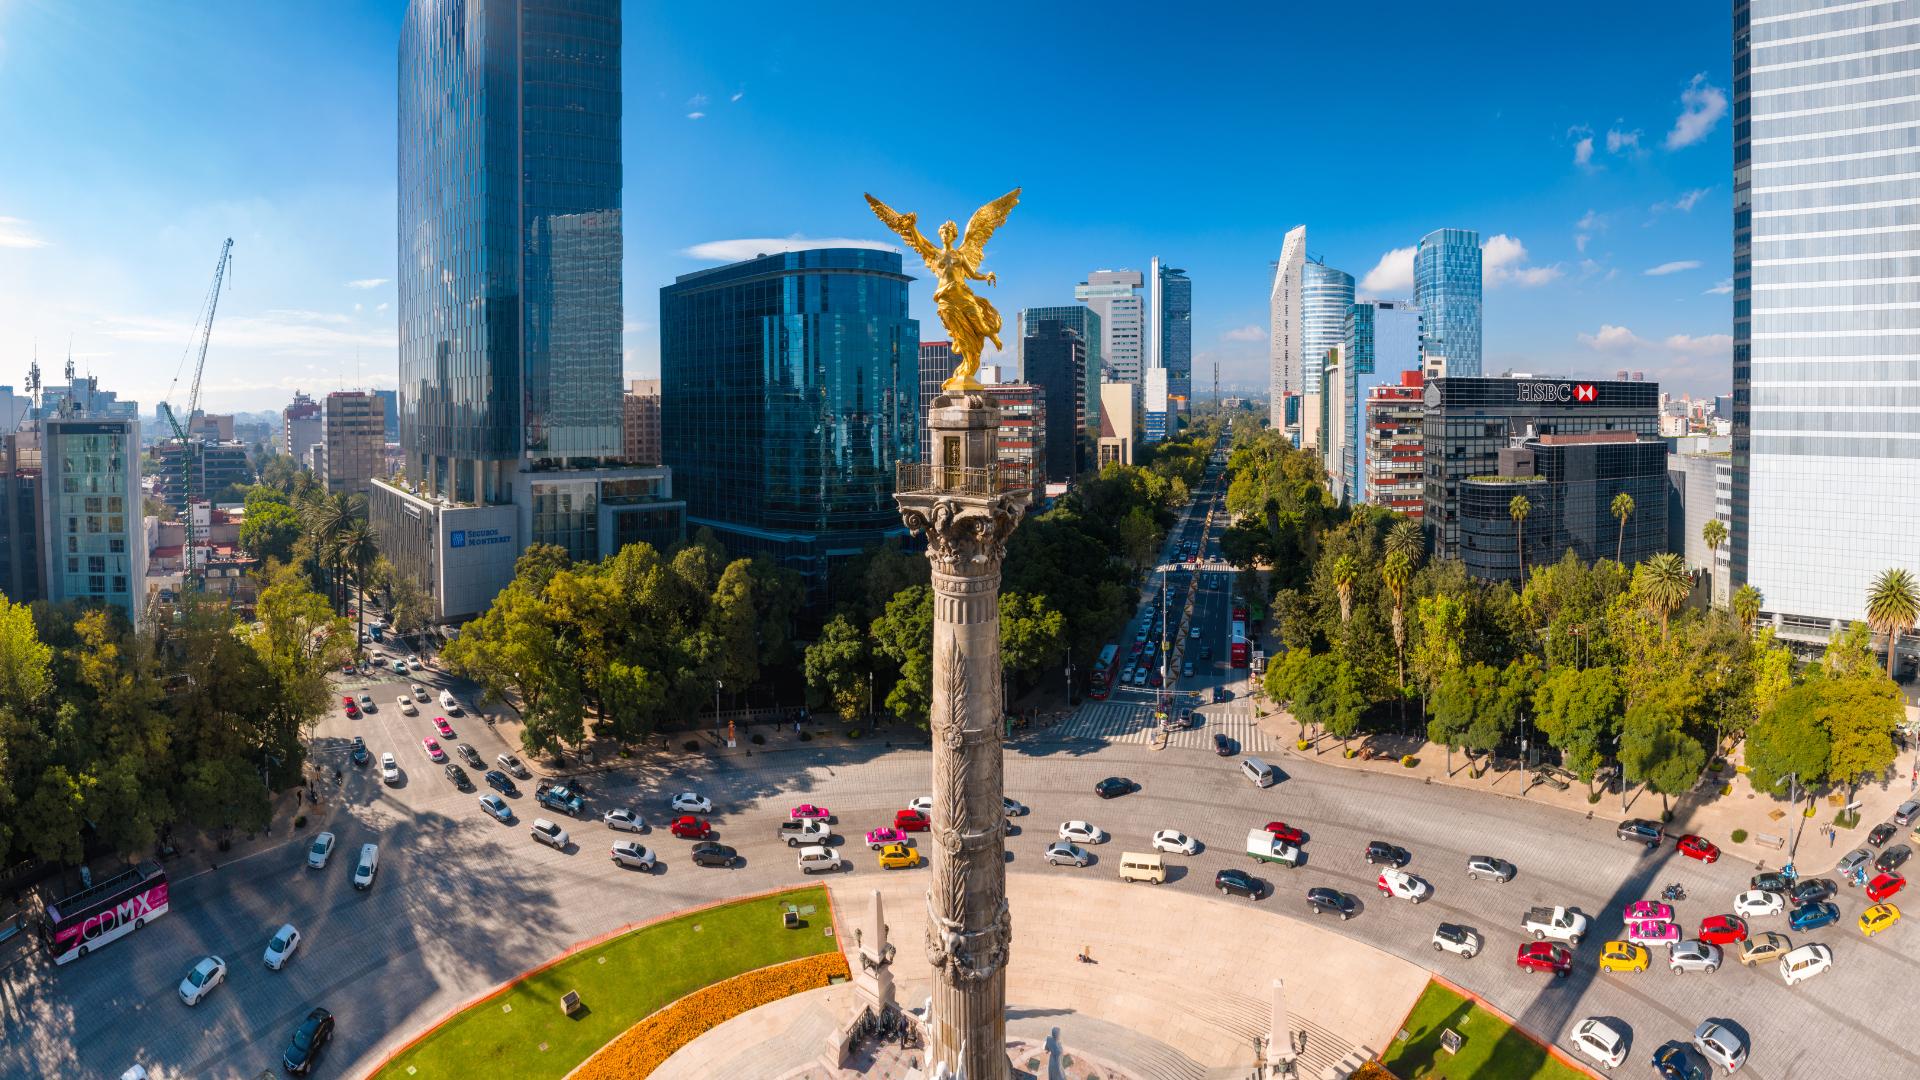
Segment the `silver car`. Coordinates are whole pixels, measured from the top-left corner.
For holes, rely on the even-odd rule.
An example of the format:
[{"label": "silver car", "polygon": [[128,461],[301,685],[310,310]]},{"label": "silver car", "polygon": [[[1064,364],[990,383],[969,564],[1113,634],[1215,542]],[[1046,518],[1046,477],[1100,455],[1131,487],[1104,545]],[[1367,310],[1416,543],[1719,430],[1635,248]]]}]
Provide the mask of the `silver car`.
[{"label": "silver car", "polygon": [[1676,943],[1670,950],[1670,970],[1674,972],[1701,971],[1710,973],[1718,969],[1723,954],[1719,947],[1696,939],[1686,939]]},{"label": "silver car", "polygon": [[1697,1027],[1690,1044],[1712,1064],[1729,1073],[1738,1069],[1746,1060],[1748,1051],[1741,1036],[1733,1030],[1714,1021],[1707,1020]]},{"label": "silver car", "polygon": [[654,868],[656,859],[653,853],[643,845],[629,841],[621,841],[613,844],[611,848],[611,860],[622,866],[650,871]]},{"label": "silver car", "polygon": [[1843,857],[1837,865],[1836,870],[1841,879],[1849,884],[1854,884],[1854,875],[1872,862],[1873,855],[1867,848],[1857,848]]},{"label": "silver car", "polygon": [[1899,805],[1894,814],[1894,821],[1902,827],[1914,825],[1916,818],[1920,818],[1920,801],[1910,800]]},{"label": "silver car", "polygon": [[1077,867],[1085,867],[1091,858],[1085,850],[1069,842],[1062,840],[1052,844],[1046,849],[1044,857],[1052,865],[1069,865]]},{"label": "silver car", "polygon": [[1506,860],[1484,855],[1469,856],[1467,867],[1467,874],[1470,879],[1488,878],[1502,883],[1512,880],[1517,872],[1516,867]]}]

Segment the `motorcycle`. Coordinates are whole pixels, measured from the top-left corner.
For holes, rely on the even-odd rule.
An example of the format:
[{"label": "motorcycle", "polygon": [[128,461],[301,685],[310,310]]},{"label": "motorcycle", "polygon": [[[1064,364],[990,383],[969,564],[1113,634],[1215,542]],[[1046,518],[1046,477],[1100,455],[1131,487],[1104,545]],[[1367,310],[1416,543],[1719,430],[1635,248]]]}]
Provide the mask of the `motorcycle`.
[{"label": "motorcycle", "polygon": [[1663,891],[1662,898],[1668,901],[1684,901],[1687,897],[1686,890],[1680,883],[1669,884]]}]

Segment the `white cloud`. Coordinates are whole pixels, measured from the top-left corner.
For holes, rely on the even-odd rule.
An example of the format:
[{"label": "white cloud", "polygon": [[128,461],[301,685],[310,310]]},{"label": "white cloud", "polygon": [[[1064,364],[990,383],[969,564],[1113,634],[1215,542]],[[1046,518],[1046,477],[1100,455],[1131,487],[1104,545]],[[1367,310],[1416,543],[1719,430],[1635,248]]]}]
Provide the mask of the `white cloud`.
[{"label": "white cloud", "polygon": [[1642,132],[1638,129],[1628,132],[1610,128],[1606,134],[1607,150],[1612,153],[1619,153],[1629,150],[1638,150],[1640,146],[1640,139]]},{"label": "white cloud", "polygon": [[[396,348],[396,333],[391,329],[379,332],[358,331],[341,325],[349,321],[344,315],[298,310],[272,310],[256,315],[220,315],[214,338],[217,346],[232,353],[256,352],[276,356],[336,357],[358,347],[390,350]],[[103,317],[95,333],[121,341],[159,343],[177,347],[189,340],[196,328],[191,324],[170,318],[112,315]]]},{"label": "white cloud", "polygon": [[1388,250],[1363,278],[1359,289],[1371,295],[1405,294],[1412,290],[1414,282],[1414,258],[1417,248],[1411,246]]},{"label": "white cloud", "polygon": [[858,248],[893,251],[899,250],[898,246],[890,243],[863,239],[838,237],[812,238],[795,234],[785,238],[747,238],[712,241],[694,245],[681,251],[684,256],[708,261],[734,262],[752,258],[758,255],[818,248]]},{"label": "white cloud", "polygon": [[694,109],[699,109],[704,107],[709,104],[709,100],[708,96],[702,93],[693,95],[687,102],[687,107]]},{"label": "white cloud", "polygon": [[1563,276],[1563,268],[1558,264],[1543,266],[1526,266],[1528,254],[1522,242],[1508,234],[1497,234],[1482,245],[1483,269],[1483,282],[1489,286],[1512,284],[1522,287],[1531,287],[1546,284]]},{"label": "white cloud", "polygon": [[1728,101],[1724,90],[1708,83],[1704,73],[1696,74],[1681,94],[1682,110],[1665,141],[1666,148],[1670,150],[1680,149],[1698,142],[1710,132],[1727,110]]},{"label": "white cloud", "polygon": [[355,303],[352,310],[356,313],[360,313],[363,309],[363,305],[359,303]]},{"label": "white cloud", "polygon": [[1674,207],[1683,212],[1690,212],[1694,207],[1710,190],[1706,188],[1690,189],[1674,200]]},{"label": "white cloud", "polygon": [[0,248],[19,249],[29,249],[49,246],[49,242],[33,234],[24,220],[12,217],[0,217]]},{"label": "white cloud", "polygon": [[1263,341],[1268,339],[1268,330],[1253,324],[1225,331],[1221,336],[1223,340],[1242,342]]},{"label": "white cloud", "polygon": [[1679,260],[1667,262],[1647,269],[1642,272],[1647,276],[1664,276],[1679,272],[1694,270],[1701,267],[1702,263],[1697,260]]},{"label": "white cloud", "polygon": [[388,311],[389,303],[382,302],[374,308],[375,313]]},{"label": "white cloud", "polygon": [[744,96],[744,90],[734,92],[730,97],[728,101],[736,103],[742,100]]},{"label": "white cloud", "polygon": [[1575,143],[1574,162],[1577,166],[1584,168],[1590,168],[1594,151],[1594,139],[1590,136],[1585,136]]},{"label": "white cloud", "polygon": [[1662,345],[1669,350],[1691,356],[1715,356],[1730,353],[1732,346],[1732,336],[1727,334],[1712,334],[1697,336],[1682,334],[1674,334],[1663,340]]},{"label": "white cloud", "polygon": [[346,282],[345,287],[361,290],[370,290],[389,283],[390,279],[382,278],[368,278],[366,279],[358,279]]},{"label": "white cloud", "polygon": [[1726,295],[1731,293],[1733,288],[1732,278],[1727,278],[1717,283],[1711,288],[1705,291],[1702,295]]},{"label": "white cloud", "polygon": [[1576,223],[1576,228],[1582,231],[1589,232],[1597,231],[1604,228],[1607,222],[1606,216],[1590,208]]},{"label": "white cloud", "polygon": [[1581,233],[1575,235],[1575,243],[1577,252],[1584,254],[1590,239],[1589,234]]},{"label": "white cloud", "polygon": [[706,118],[706,113],[699,111],[694,111],[686,114],[688,120],[700,120]]},{"label": "white cloud", "polygon": [[1637,349],[1648,344],[1628,328],[1610,324],[1604,324],[1594,334],[1582,333],[1578,335],[1578,340],[1583,344],[1597,351],[1610,352],[1619,352]]}]

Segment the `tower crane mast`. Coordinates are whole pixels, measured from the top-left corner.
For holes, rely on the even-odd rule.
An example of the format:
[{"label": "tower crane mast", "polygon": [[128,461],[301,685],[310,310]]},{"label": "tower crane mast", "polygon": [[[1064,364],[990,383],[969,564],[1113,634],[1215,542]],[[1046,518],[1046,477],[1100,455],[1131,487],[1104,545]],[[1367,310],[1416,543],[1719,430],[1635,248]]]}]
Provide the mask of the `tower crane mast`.
[{"label": "tower crane mast", "polygon": [[[200,447],[188,434],[192,418],[200,409],[202,379],[213,322],[226,271],[230,265],[233,240],[227,237],[221,248],[211,286],[195,329],[198,343],[188,398],[186,428],[169,402],[177,388],[181,372],[177,370],[162,408],[180,446],[185,470],[186,511],[184,516],[185,540],[184,551],[185,575],[182,588],[195,588],[197,580],[192,563],[195,546],[194,501],[199,489],[202,469]],[[194,343],[190,340],[188,348],[191,356]],[[187,356],[183,355],[181,368],[184,369]]]}]

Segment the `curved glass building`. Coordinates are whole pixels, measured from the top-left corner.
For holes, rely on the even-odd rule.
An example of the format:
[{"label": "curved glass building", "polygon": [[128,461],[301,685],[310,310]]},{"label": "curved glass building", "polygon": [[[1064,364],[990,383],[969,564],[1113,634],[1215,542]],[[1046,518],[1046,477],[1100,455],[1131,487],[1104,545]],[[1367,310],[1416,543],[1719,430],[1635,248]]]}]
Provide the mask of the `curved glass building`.
[{"label": "curved glass building", "polygon": [[1343,343],[1348,309],[1355,301],[1355,282],[1352,275],[1309,259],[1304,264],[1301,277],[1301,310],[1302,393],[1315,394],[1322,392],[1322,377],[1328,352]]},{"label": "curved glass building", "polygon": [[1422,348],[1428,377],[1439,375],[1466,377],[1482,375],[1482,254],[1475,230],[1439,229],[1420,239],[1415,258],[1415,302],[1423,313]]}]

